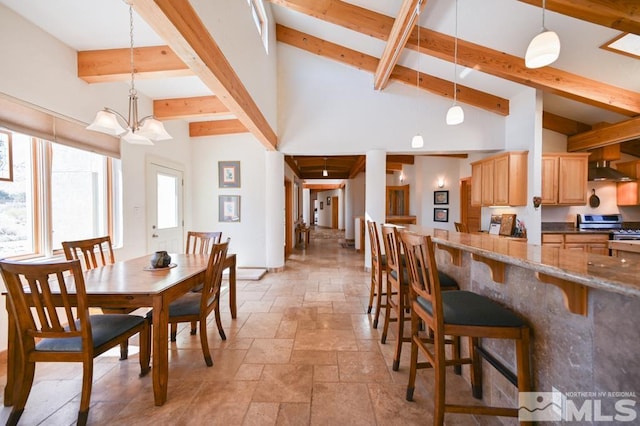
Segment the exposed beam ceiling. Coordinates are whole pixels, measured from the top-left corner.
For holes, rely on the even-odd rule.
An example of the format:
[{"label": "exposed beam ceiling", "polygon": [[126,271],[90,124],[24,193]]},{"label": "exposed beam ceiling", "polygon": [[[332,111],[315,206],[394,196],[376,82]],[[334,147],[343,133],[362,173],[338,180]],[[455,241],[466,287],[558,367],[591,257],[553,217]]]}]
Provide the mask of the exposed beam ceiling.
[{"label": "exposed beam ceiling", "polygon": [[543,128],[557,132],[569,136],[590,130],[591,130],[591,126],[587,124],[546,112],[543,112]]},{"label": "exposed beam ceiling", "polygon": [[408,38],[415,26],[417,18],[427,2],[427,0],[403,0],[400,10],[395,19],[389,38],[374,74],[374,89],[381,90],[385,88],[387,84],[392,71],[396,65],[401,53],[404,48]]},{"label": "exposed beam ceiling", "polygon": [[639,117],[622,122],[605,126],[592,130],[568,137],[567,142],[567,150],[571,152],[587,150],[606,146],[635,139],[640,137],[640,117]]},{"label": "exposed beam ceiling", "polygon": [[277,136],[214,40],[188,0],[133,0],[133,5],[138,13],[168,44],[177,55],[228,108],[249,131],[269,150],[275,150],[277,146]]},{"label": "exposed beam ceiling", "polygon": [[[570,99],[618,113],[630,116],[640,115],[640,98],[635,92],[589,79],[551,67],[546,67],[539,69],[527,69],[524,65],[524,59],[462,40],[458,38],[458,63],[467,67]],[[386,41],[394,22],[394,18],[338,0],[269,0],[273,3]],[[443,60],[454,62],[454,37],[449,36],[426,28],[421,28],[420,51]],[[418,50],[417,30],[414,30],[406,45],[408,49]]]},{"label": "exposed beam ceiling", "polygon": [[[545,5],[546,9],[582,20],[623,31],[640,35],[640,3],[636,0],[620,0],[616,1],[606,0],[547,0]],[[543,0],[519,0],[522,2],[541,7]]]},{"label": "exposed beam ceiling", "polygon": [[197,137],[221,135],[227,134],[242,133],[249,132],[240,120],[234,119],[224,120],[207,121],[193,122],[189,123],[189,133],[190,137]]},{"label": "exposed beam ceiling", "polygon": [[231,114],[229,110],[217,96],[203,96],[201,97],[162,99],[154,100],[153,105],[154,115],[158,120],[175,119],[184,119],[225,115]]},{"label": "exposed beam ceiling", "polygon": [[[281,25],[276,25],[277,40],[312,53],[373,73],[377,69],[378,59],[360,52],[332,43]],[[509,114],[509,100],[457,84],[458,93],[457,98],[461,102],[504,116]],[[452,99],[454,87],[453,83],[446,80],[420,73],[419,87],[430,92]],[[415,86],[417,78],[417,71],[402,66],[396,65],[389,79]]]}]

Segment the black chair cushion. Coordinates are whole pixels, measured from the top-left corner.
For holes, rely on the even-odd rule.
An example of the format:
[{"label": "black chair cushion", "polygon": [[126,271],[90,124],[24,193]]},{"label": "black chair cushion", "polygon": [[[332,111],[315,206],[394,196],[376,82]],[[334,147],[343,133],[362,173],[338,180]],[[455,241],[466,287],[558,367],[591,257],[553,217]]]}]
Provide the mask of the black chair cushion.
[{"label": "black chair cushion", "polygon": [[[202,296],[202,293],[191,292],[182,296],[173,302],[170,303],[169,308],[169,317],[179,317],[189,315],[200,315],[200,304]],[[151,321],[153,312],[152,310],[147,313],[146,317]]]},{"label": "black chair cushion", "polygon": [[[494,301],[487,297],[468,291],[448,291],[440,293],[442,297],[444,324],[498,327],[520,327],[526,325],[526,322],[511,310]],[[427,312],[432,315],[432,306],[430,302],[422,297],[417,297],[417,303]]]},{"label": "black chair cushion", "polygon": [[[115,314],[105,314],[101,315],[91,315],[90,319],[94,348],[98,347],[118,336],[121,335],[143,323],[146,319],[143,317],[135,315]],[[80,336],[71,338],[49,338],[43,339],[35,345],[35,350],[40,351],[65,352],[78,352],[82,351],[82,344]]]}]

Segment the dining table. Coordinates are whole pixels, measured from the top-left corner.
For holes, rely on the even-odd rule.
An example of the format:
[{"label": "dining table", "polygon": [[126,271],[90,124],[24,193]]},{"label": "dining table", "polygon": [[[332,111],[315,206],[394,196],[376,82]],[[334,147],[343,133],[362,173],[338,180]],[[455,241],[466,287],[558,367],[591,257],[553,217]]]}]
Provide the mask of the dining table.
[{"label": "dining table", "polygon": [[[169,304],[203,281],[207,267],[209,255],[205,254],[180,254],[170,253],[171,263],[167,268],[150,268],[151,255],[134,258],[84,272],[85,287],[89,306],[105,308],[123,308],[136,309],[142,307],[152,307],[154,312],[152,319],[153,334],[152,341],[152,374],[154,401],[157,406],[163,405],[167,399],[168,379],[169,375],[168,352]],[[8,325],[7,377],[7,383],[4,394],[4,406],[12,406],[15,382],[14,365],[20,355],[15,320],[9,314]],[[224,268],[229,270],[229,304],[232,318],[236,318],[236,254],[230,253],[225,260]]]}]

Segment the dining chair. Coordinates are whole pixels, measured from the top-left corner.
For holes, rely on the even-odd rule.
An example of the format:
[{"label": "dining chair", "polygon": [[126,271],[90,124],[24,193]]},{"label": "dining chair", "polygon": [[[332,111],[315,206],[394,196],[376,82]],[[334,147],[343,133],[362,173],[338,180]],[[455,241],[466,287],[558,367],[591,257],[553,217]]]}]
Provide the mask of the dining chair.
[{"label": "dining chair", "polygon": [[386,298],[384,305],[382,302],[382,296],[387,297],[386,289],[386,285],[383,286],[383,272],[386,273],[386,255],[383,255],[381,251],[378,231],[376,222],[372,221],[367,221],[367,225],[371,249],[371,279],[369,300],[367,313],[371,313],[375,297],[375,310],[373,323],[373,327],[377,328],[380,312],[382,308],[386,308]]},{"label": "dining chair", "polygon": [[185,253],[189,253],[208,254],[214,244],[217,244],[221,242],[222,232],[206,232],[188,231],[186,244]]},{"label": "dining chair", "polygon": [[[482,367],[480,355],[486,353],[481,346],[481,338],[514,340],[516,345],[517,375],[513,373],[492,356],[489,363],[517,387],[519,392],[531,392],[532,386],[530,355],[530,329],[525,320],[514,312],[489,298],[469,291],[442,291],[434,251],[434,246],[430,237],[404,232],[401,236],[406,253],[411,289],[410,295],[411,307],[411,359],[409,379],[405,399],[412,401],[415,388],[416,372],[418,368],[434,368],[435,378],[433,425],[443,425],[445,412],[518,417],[518,408],[472,405],[446,404],[446,366],[471,364],[470,377],[473,396],[482,399]],[[447,336],[468,336],[470,356],[466,358],[455,356],[448,360],[445,351],[445,337]],[[420,324],[422,320],[433,333],[433,345],[426,345],[420,335]],[[418,362],[418,351],[423,354],[427,362]]]},{"label": "dining chair", "polygon": [[[110,236],[106,236],[87,239],[61,242],[66,260],[80,260],[84,270],[94,269],[115,263],[115,258],[110,238]],[[129,308],[101,308],[103,313],[108,314],[126,314],[131,312],[135,309]],[[124,360],[128,358],[128,342],[124,341],[121,345],[120,350],[120,360]]]},{"label": "dining chair", "polygon": [[[188,231],[185,252],[187,254],[209,254],[213,245],[221,242],[222,232],[210,232]],[[175,341],[177,333],[177,323],[173,323],[171,326],[171,341]],[[193,321],[191,324],[191,334],[195,336],[197,329],[197,321]],[[204,284],[200,283],[192,288],[192,292],[200,292]]]},{"label": "dining chair", "polygon": [[0,260],[0,269],[6,285],[11,315],[15,322],[17,330],[17,339],[9,344],[18,344],[20,356],[16,363],[13,408],[6,425],[16,425],[23,412],[32,387],[36,362],[81,362],[83,366],[82,389],[77,424],[85,425],[88,418],[93,375],[93,359],[113,347],[139,333],[141,377],[149,372],[151,339],[149,323],[145,318],[133,315],[113,314],[90,315],[82,269],[78,260],[43,263],[26,263]]},{"label": "dining chair", "polygon": [[[410,310],[411,306],[409,302],[409,281],[406,266],[406,257],[402,252],[397,225],[384,224],[382,228],[383,240],[386,254],[387,274],[387,299],[381,343],[385,344],[390,322],[397,322],[396,345],[392,369],[398,372],[403,343],[411,342],[411,336],[405,334],[405,322],[411,321]],[[439,272],[440,279],[443,287],[449,290],[459,290],[458,283],[450,276],[443,272]],[[456,341],[452,342],[454,352],[459,353],[459,347]],[[393,309],[395,317],[390,317]]]},{"label": "dining chair", "polygon": [[[171,326],[171,341],[175,341],[174,328],[178,323],[187,322],[199,322],[200,336],[201,345],[206,365],[211,367],[213,363],[209,348],[206,328],[208,316],[213,310],[219,334],[222,340],[227,340],[223,329],[219,310],[220,290],[222,278],[222,273],[230,239],[225,242],[212,245],[204,280],[202,292],[189,292],[169,304],[169,322]],[[152,319],[153,311],[147,313],[148,319]]]},{"label": "dining chair", "polygon": [[465,223],[458,222],[454,222],[454,225],[457,232],[466,233],[468,233],[469,232],[468,225]]}]

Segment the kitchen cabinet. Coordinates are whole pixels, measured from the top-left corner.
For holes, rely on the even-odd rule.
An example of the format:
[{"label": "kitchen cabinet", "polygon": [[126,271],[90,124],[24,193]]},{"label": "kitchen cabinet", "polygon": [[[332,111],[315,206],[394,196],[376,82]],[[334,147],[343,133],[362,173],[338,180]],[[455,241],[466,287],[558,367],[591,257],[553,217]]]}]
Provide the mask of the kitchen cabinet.
[{"label": "kitchen cabinet", "polygon": [[542,156],[542,187],[541,196],[543,205],[585,205],[587,202],[587,191],[588,165],[589,153],[544,153]]},{"label": "kitchen cabinet", "polygon": [[627,261],[631,261],[636,262],[640,261],[640,241],[634,240],[626,240],[622,241],[609,241],[609,247],[611,250],[611,256],[618,257]]},{"label": "kitchen cabinet", "polygon": [[527,176],[528,151],[521,152],[507,152],[480,160],[471,164],[472,170],[471,206],[524,206],[527,202]]},{"label": "kitchen cabinet", "polygon": [[[631,206],[640,205],[640,186],[637,181],[632,182],[617,182],[617,205],[622,206]],[[634,161],[624,162],[615,164],[615,168],[619,171],[633,178],[637,179],[640,175],[640,160],[636,160]]]},{"label": "kitchen cabinet", "polygon": [[558,233],[548,234],[542,234],[542,243],[543,245],[596,254],[609,255],[609,233]]}]

